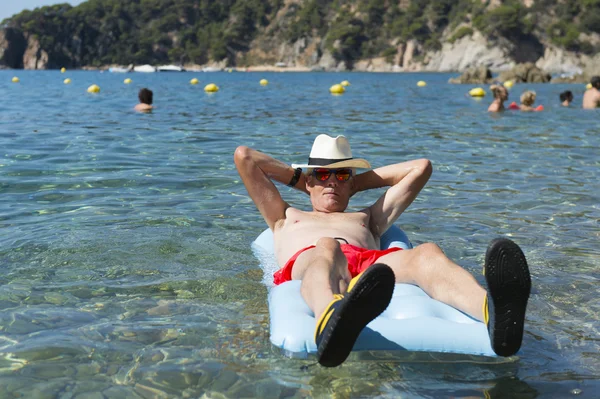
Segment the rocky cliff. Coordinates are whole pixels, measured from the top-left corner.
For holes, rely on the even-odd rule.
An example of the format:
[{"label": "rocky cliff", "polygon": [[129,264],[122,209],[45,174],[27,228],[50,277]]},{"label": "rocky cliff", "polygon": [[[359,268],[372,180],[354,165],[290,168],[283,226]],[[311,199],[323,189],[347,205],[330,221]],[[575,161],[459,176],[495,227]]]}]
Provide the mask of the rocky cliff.
[{"label": "rocky cliff", "polygon": [[38,69],[68,67],[73,68],[114,64],[182,64],[236,66],[274,65],[278,63],[293,67],[317,70],[403,71],[459,71],[482,66],[495,71],[509,70],[517,64],[531,62],[553,74],[595,73],[600,47],[600,0],[570,1],[567,9],[561,0],[403,0],[396,2],[385,0],[234,0],[223,2],[184,0],[89,0],[75,8],[65,4],[23,12],[5,21],[0,32],[0,64],[12,68]]},{"label": "rocky cliff", "polygon": [[0,65],[10,68],[23,68],[24,66],[23,59],[24,61],[24,54],[27,47],[27,41],[20,30],[12,28],[5,28],[0,31]]}]

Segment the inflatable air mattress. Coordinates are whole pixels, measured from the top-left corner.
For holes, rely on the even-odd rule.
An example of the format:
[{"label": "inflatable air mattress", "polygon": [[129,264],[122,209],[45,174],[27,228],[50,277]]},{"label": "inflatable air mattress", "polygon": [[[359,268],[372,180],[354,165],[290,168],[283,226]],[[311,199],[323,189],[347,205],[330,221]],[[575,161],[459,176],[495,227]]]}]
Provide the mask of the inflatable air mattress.
[{"label": "inflatable air mattress", "polygon": [[[482,322],[475,320],[458,310],[431,298],[417,286],[406,284],[396,284],[392,300],[386,311],[373,321],[364,329],[354,345],[353,351],[368,350],[388,350],[443,352],[488,356],[496,356],[491,347],[486,327]],[[314,336],[316,321],[312,312],[303,300],[300,291],[301,281],[289,281],[277,286],[273,285],[272,275],[278,268],[274,253],[272,232],[267,228],[252,244],[253,251],[259,260],[264,272],[264,282],[269,287],[270,339],[273,345],[282,349],[288,356],[304,358],[317,351]],[[405,233],[394,225],[384,235],[381,240],[381,248],[399,247],[409,250],[412,246]]]}]

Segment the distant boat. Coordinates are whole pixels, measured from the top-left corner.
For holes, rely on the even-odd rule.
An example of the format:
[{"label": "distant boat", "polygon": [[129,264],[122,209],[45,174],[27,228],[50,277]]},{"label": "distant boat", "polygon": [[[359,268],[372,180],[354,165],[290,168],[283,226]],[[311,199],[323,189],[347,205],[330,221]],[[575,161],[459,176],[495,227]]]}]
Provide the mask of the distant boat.
[{"label": "distant boat", "polygon": [[187,71],[182,67],[173,65],[165,65],[157,67],[157,70],[160,72],[183,72]]},{"label": "distant boat", "polygon": [[277,67],[284,68],[287,66],[286,63],[282,62],[278,62],[274,65]]},{"label": "distant boat", "polygon": [[110,67],[108,70],[109,72],[114,73],[127,73],[132,71],[132,68],[128,67],[129,68],[121,67]]},{"label": "distant boat", "polygon": [[222,68],[214,67],[205,67],[201,69],[203,70],[201,71],[206,72],[218,72],[222,70]]},{"label": "distant boat", "polygon": [[136,66],[132,69],[136,72],[138,72],[149,73],[156,72],[156,68],[150,65],[146,64],[147,65]]}]

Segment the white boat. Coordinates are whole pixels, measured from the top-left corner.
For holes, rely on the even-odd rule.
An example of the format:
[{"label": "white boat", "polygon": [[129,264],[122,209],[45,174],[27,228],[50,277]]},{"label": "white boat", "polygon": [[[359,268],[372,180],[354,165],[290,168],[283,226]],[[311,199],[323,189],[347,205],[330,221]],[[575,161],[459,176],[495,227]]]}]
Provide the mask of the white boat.
[{"label": "white boat", "polygon": [[131,72],[132,69],[130,67],[124,68],[126,67],[110,67],[108,70],[109,72],[114,73],[126,73]]},{"label": "white boat", "polygon": [[147,65],[136,66],[132,69],[136,72],[151,73],[156,72],[156,68],[150,65],[146,64]]},{"label": "white boat", "polygon": [[214,67],[205,67],[201,69],[203,70],[201,71],[206,72],[218,72],[222,70],[222,68]]},{"label": "white boat", "polygon": [[182,67],[173,65],[165,65],[157,67],[157,70],[160,72],[183,72],[187,71]]}]

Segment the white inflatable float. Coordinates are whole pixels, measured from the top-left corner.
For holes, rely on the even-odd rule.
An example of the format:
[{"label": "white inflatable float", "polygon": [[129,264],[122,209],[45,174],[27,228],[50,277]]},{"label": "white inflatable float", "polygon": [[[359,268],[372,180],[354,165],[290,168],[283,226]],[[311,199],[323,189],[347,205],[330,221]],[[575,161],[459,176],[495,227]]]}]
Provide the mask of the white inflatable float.
[{"label": "white inflatable float", "polygon": [[[456,309],[431,298],[417,286],[406,284],[396,284],[392,300],[386,311],[368,325],[361,333],[354,346],[353,351],[370,350],[440,352],[496,357],[491,347],[485,324],[470,317]],[[316,321],[313,313],[305,303],[300,292],[300,281],[289,281],[277,286],[273,285],[272,274],[279,269],[274,254],[272,230],[267,229],[253,242],[252,247],[263,268],[265,284],[269,287],[270,339],[273,345],[283,349],[288,356],[304,358],[317,351],[314,336]],[[400,247],[405,249],[413,248],[405,232],[393,225],[381,238],[381,248]]]}]

